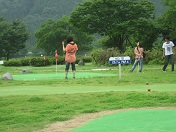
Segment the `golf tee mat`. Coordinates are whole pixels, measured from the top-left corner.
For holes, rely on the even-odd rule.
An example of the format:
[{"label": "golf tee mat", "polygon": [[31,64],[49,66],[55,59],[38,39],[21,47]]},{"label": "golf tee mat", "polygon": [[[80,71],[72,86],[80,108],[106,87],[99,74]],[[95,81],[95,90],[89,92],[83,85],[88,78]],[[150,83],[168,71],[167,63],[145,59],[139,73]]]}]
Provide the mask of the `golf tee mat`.
[{"label": "golf tee mat", "polygon": [[85,125],[74,129],[70,131],[73,132],[176,132],[176,110],[130,110],[132,111],[117,112],[117,113],[104,116],[101,117],[91,121],[86,124]]}]

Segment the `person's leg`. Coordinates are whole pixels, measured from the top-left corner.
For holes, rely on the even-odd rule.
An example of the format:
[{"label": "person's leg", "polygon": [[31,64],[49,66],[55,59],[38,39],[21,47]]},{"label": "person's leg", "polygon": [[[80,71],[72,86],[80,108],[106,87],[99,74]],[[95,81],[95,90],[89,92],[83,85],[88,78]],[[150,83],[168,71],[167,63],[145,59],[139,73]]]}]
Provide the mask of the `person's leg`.
[{"label": "person's leg", "polygon": [[134,63],[130,71],[131,72],[135,69],[137,64],[138,64],[139,60],[140,59],[136,58]]},{"label": "person's leg", "polygon": [[66,62],[65,74],[65,78],[68,79],[68,70],[69,72],[70,63]]},{"label": "person's leg", "polygon": [[162,70],[165,71],[168,65],[169,60],[169,56],[165,56],[165,63]]},{"label": "person's leg", "polygon": [[174,55],[171,55],[170,58],[171,59],[172,71],[174,71]]},{"label": "person's leg", "polygon": [[140,58],[139,64],[140,66],[139,72],[142,72],[143,66],[143,58]]},{"label": "person's leg", "polygon": [[76,70],[75,63],[71,63],[72,67],[73,78],[75,79],[76,74]]}]

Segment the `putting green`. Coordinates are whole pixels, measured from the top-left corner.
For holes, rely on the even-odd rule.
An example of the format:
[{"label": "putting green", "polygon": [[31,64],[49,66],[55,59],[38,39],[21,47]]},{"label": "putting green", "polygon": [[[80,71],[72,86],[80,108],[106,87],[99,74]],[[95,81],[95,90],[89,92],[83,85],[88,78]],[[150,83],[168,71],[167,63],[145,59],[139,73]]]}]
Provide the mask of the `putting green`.
[{"label": "putting green", "polygon": [[[65,75],[65,73],[57,73],[52,74],[25,74],[13,75],[13,79],[16,80],[39,80],[54,79],[64,79]],[[77,72],[76,74],[76,78],[87,78],[107,76],[117,76],[117,74],[104,74],[100,73],[86,72]],[[72,73],[69,73],[68,76],[68,78],[72,78]]]},{"label": "putting green", "polygon": [[79,128],[77,128],[71,131],[72,132],[175,132],[176,130],[176,124],[175,126],[176,120],[176,110],[131,110],[133,111],[120,112],[113,114],[105,116],[100,117],[95,120],[91,121],[85,125]]}]

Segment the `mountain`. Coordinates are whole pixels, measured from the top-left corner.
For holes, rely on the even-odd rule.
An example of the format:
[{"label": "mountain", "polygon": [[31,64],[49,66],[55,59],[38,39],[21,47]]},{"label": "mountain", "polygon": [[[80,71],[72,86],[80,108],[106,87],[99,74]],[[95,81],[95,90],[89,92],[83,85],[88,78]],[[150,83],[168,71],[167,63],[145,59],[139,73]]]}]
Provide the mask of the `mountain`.
[{"label": "mountain", "polygon": [[155,7],[156,18],[157,17],[161,15],[165,12],[166,8],[163,3],[162,0],[149,0],[149,1],[154,3]]},{"label": "mountain", "polygon": [[20,19],[26,23],[30,33],[30,38],[28,42],[31,45],[35,45],[35,41],[34,32],[39,28],[41,23],[45,21],[49,18],[55,19],[55,20],[59,19],[64,15],[69,15],[73,8],[77,7],[77,3],[83,1],[81,0],[0,0],[0,16],[2,16],[8,20]]}]

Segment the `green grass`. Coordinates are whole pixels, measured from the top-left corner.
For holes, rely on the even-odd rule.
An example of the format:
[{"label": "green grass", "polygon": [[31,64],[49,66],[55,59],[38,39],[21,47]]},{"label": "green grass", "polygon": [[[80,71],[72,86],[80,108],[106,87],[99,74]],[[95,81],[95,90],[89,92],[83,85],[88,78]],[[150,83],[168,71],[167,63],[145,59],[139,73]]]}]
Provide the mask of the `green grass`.
[{"label": "green grass", "polygon": [[104,116],[101,117],[91,121],[80,127],[70,131],[71,132],[117,132],[115,131],[122,132],[175,132],[176,128],[174,121],[175,122],[176,122],[176,118],[172,118],[176,116],[176,111],[174,110],[151,110],[147,109],[145,110],[141,110],[137,109],[139,110],[133,110],[120,112]]},{"label": "green grass", "polygon": [[[115,74],[115,76],[83,77],[83,76],[79,78],[66,80],[64,78],[64,66],[58,66],[58,74],[62,74],[63,78],[32,80],[22,80],[4,81],[0,80],[0,131],[7,132],[24,132],[22,131],[29,132],[41,129],[47,124],[54,122],[71,119],[78,115],[85,113],[99,112],[100,111],[126,108],[157,107],[176,107],[176,90],[175,73],[172,73],[169,65],[166,73],[161,72],[161,66],[156,66],[144,65],[144,73],[137,73],[136,70],[132,73],[128,72],[132,65],[126,66],[122,66],[122,79],[119,81],[118,70],[118,66],[114,67],[97,67],[90,65],[85,66],[77,66],[77,74],[84,72],[88,72],[106,74]],[[13,76],[22,74],[20,70],[27,68],[30,70],[30,74],[48,74],[55,73],[55,66],[45,67],[6,67],[0,66],[0,76],[9,71]],[[111,69],[106,71],[93,71],[90,69],[96,69],[99,68],[104,68]],[[150,92],[146,92],[149,86],[153,90]],[[149,81],[149,85],[144,84]]]}]

